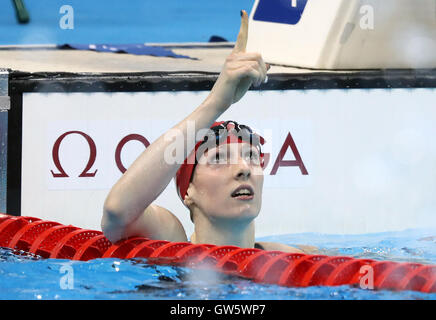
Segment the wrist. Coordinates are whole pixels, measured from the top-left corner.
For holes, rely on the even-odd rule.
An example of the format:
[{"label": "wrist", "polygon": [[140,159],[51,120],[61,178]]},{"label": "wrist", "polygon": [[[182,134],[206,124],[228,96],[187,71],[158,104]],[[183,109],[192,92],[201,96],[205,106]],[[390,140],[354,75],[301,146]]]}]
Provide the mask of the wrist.
[{"label": "wrist", "polygon": [[217,116],[221,115],[224,112],[230,107],[232,103],[228,101],[227,101],[218,95],[212,90],[203,103],[204,106],[208,109],[217,113]]}]

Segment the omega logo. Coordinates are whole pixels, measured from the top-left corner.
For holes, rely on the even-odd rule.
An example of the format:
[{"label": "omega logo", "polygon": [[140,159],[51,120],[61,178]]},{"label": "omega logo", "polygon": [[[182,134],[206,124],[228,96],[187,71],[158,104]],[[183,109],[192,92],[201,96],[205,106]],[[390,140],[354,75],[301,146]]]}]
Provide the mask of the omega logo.
[{"label": "omega logo", "polygon": [[[77,134],[82,136],[88,144],[90,152],[88,161],[85,167],[79,176],[80,177],[94,177],[97,173],[98,169],[91,171],[97,156],[97,147],[93,139],[87,134],[81,131],[68,131],[57,138],[52,149],[52,158],[55,166],[58,172],[57,173],[50,169],[53,178],[68,178],[69,176],[62,167],[59,157],[59,150],[62,142],[67,135]],[[302,175],[307,175],[309,174],[300,155],[299,151],[290,132],[289,131],[274,162],[270,175],[276,175],[279,168],[282,167],[298,167]],[[143,136],[138,134],[129,134],[120,140],[115,151],[115,164],[122,174],[127,170],[121,160],[121,153],[124,146],[130,141],[135,140],[141,142],[146,149],[151,143]],[[285,160],[284,158],[288,149],[290,149],[294,156],[295,160]],[[265,167],[267,166],[271,157],[270,153],[265,153]]]},{"label": "omega logo", "polygon": [[97,152],[96,146],[92,138],[88,135],[80,131],[70,131],[61,135],[56,141],[53,147],[52,152],[52,157],[55,165],[59,172],[60,173],[54,173],[52,169],[51,172],[54,178],[60,178],[69,177],[62,167],[59,158],[59,151],[60,145],[63,139],[67,136],[71,134],[79,134],[83,136],[86,140],[90,148],[90,156],[87,164],[85,168],[79,176],[80,177],[94,177],[98,170],[92,173],[88,172],[94,164],[96,158]]}]

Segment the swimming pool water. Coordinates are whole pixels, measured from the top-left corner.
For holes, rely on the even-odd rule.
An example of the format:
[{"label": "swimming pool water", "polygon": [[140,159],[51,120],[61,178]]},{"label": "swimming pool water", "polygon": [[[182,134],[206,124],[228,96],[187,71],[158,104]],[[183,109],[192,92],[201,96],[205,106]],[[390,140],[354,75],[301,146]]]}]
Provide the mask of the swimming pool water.
[{"label": "swimming pool water", "polygon": [[[305,288],[292,288],[260,284],[236,277],[225,276],[211,271],[202,271],[179,267],[148,265],[145,259],[124,260],[118,259],[98,259],[86,262],[54,259],[41,259],[35,256],[23,256],[14,254],[10,249],[0,249],[0,299],[50,300],[55,299],[121,299],[138,300],[142,299],[237,300],[253,300],[348,299],[392,300],[415,299],[436,300],[436,294],[428,294],[411,291],[395,292],[387,290],[364,290],[347,286],[333,287],[316,286]],[[436,264],[436,240],[428,237],[436,235],[436,230],[407,230],[400,232],[395,232],[359,235],[328,235],[309,233],[264,237],[257,240],[282,242],[290,245],[307,244],[318,246],[321,253],[332,255],[347,255],[357,258],[363,258]]]},{"label": "swimming pool water", "polygon": [[[240,20],[239,11],[244,8],[249,13],[254,2],[253,0],[224,0],[216,1],[182,0],[163,0],[159,1],[145,0],[131,0],[127,1],[113,0],[95,0],[91,1],[75,0],[41,0],[35,1],[23,0],[30,14],[30,23],[22,25],[18,24],[16,18],[12,1],[3,1],[0,5],[0,45],[25,44],[108,43],[116,44],[166,42],[208,42],[211,35],[218,35],[230,41],[235,41],[239,28]],[[73,10],[73,29],[63,29],[60,25],[60,21],[63,15],[60,10],[63,5],[70,5]]]}]

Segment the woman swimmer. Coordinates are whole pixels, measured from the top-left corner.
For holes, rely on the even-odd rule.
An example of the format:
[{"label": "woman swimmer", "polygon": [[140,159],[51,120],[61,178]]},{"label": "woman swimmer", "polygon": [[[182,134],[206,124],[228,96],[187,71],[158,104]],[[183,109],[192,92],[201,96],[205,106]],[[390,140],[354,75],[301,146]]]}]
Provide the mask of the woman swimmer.
[{"label": "woman swimmer", "polygon": [[[234,103],[240,100],[252,85],[258,86],[265,80],[269,66],[265,64],[260,54],[246,52],[248,29],[248,14],[241,10],[241,26],[235,46],[232,52],[227,58],[220,74],[209,95],[197,109],[172,129],[183,133],[184,141],[184,154],[190,154],[198,161],[186,162],[182,165],[165,161],[165,151],[173,142],[166,139],[164,134],[154,142],[141,154],[112,188],[105,201],[101,226],[106,237],[113,242],[132,236],[140,236],[171,241],[187,241],[185,230],[177,217],[167,210],[152,203],[168,185],[175,175],[179,196],[189,209],[194,226],[194,232],[190,239],[192,243],[205,243],[219,245],[232,245],[248,248],[258,247],[267,250],[278,250],[288,252],[304,252],[296,248],[276,243],[255,243],[255,229],[254,220],[261,210],[263,180],[262,163],[262,154],[257,136],[248,127],[232,122],[215,122],[216,119]],[[191,150],[187,149],[187,130],[189,122],[195,122],[196,136],[200,128],[212,128],[208,135]],[[303,251],[310,251],[311,247],[305,247]]]}]

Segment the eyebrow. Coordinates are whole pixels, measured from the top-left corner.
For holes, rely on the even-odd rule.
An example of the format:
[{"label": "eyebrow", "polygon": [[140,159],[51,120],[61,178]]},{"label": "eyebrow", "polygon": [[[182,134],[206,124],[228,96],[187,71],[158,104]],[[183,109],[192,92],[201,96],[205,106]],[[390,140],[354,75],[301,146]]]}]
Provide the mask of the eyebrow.
[{"label": "eyebrow", "polygon": [[[225,151],[227,151],[227,154],[230,148],[230,144],[223,144],[211,149],[207,149],[205,152],[205,153],[208,157],[209,153],[210,152],[214,152],[214,154]],[[245,152],[248,151],[253,152],[253,151],[260,155],[261,153],[259,149],[255,146],[250,144],[249,147],[249,148],[242,149],[241,152]]]}]

